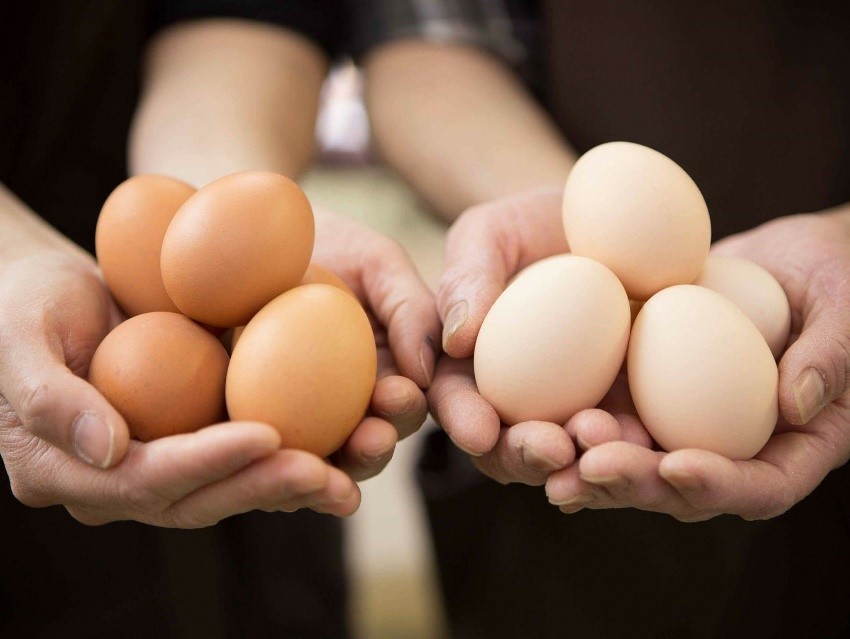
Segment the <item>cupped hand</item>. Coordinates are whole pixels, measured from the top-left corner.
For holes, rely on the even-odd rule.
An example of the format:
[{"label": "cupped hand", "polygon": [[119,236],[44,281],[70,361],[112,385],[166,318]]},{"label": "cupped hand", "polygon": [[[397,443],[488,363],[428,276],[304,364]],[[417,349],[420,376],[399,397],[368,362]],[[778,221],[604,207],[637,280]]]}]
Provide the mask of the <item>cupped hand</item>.
[{"label": "cupped hand", "polygon": [[[743,257],[762,265],[776,277],[787,293],[792,309],[792,337],[779,365],[780,422],[765,448],[751,461],[733,461],[703,450],[683,450],[667,453],[651,449],[625,391],[620,391],[620,403],[616,410],[603,403],[610,412],[586,411],[574,416],[567,428],[583,435],[577,439],[585,451],[577,465],[552,475],[545,486],[550,500],[568,513],[587,508],[631,507],[670,514],[683,521],[704,520],[720,514],[735,514],[745,519],[765,519],[779,515],[810,494],[829,472],[850,460],[850,238],[850,212],[840,210],[827,213],[790,216],[723,240],[714,247],[715,253]],[[621,429],[638,434],[626,442]]]},{"label": "cupped hand", "polygon": [[430,386],[439,349],[440,322],[435,309],[433,295],[421,278],[405,250],[396,242],[354,221],[316,206],[316,241],[312,261],[329,269],[342,278],[360,300],[371,320],[378,349],[378,380],[372,397],[369,414],[333,459],[337,465],[358,481],[368,478],[381,471],[391,459],[396,442],[416,432],[424,422],[428,411],[424,390]]},{"label": "cupped hand", "polygon": [[485,316],[512,276],[526,266],[543,258],[568,251],[561,220],[561,188],[547,188],[478,206],[464,213],[450,230],[446,243],[445,266],[437,294],[437,307],[443,323],[443,348],[446,354],[438,363],[435,379],[428,393],[428,400],[435,418],[457,446],[471,455],[476,466],[487,475],[502,483],[519,482],[531,485],[542,485],[550,474],[571,464],[575,458],[575,448],[563,424],[535,421],[504,427],[492,406],[478,393],[474,378],[472,360],[476,338]]},{"label": "cupped hand", "polygon": [[228,516],[255,509],[289,511],[304,507],[341,516],[349,515],[359,506],[359,488],[345,473],[306,451],[278,450],[280,442],[276,431],[268,425],[253,423],[226,423],[144,444],[129,440],[127,425],[113,407],[85,379],[93,352],[107,332],[122,319],[107,292],[93,261],[74,252],[53,251],[35,253],[0,266],[0,452],[14,493],[21,502],[37,507],[61,504],[77,519],[90,525],[129,519],[161,526],[192,528],[210,525]]}]

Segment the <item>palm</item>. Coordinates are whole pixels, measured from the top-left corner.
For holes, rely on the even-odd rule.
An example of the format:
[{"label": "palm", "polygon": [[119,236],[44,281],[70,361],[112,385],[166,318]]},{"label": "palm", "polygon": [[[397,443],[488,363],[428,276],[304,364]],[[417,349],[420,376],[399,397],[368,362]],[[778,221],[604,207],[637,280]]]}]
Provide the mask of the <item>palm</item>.
[{"label": "palm", "polygon": [[[768,269],[782,283],[791,304],[794,321],[791,344],[780,362],[780,406],[782,415],[771,439],[753,460],[734,462],[707,451],[685,450],[667,453],[647,449],[650,442],[619,382],[600,407],[614,413],[625,431],[643,430],[645,447],[624,441],[609,441],[586,451],[577,467],[552,475],[547,486],[548,497],[568,513],[581,507],[602,508],[630,506],[669,513],[683,520],[701,520],[723,513],[736,513],[747,519],[768,518],[784,512],[814,489],[829,471],[845,463],[850,455],[850,392],[845,391],[849,368],[845,317],[850,306],[846,273],[850,266],[847,247],[850,242],[850,228],[841,218],[818,215],[787,217],[716,244],[715,252],[751,259]],[[805,397],[795,390],[795,382],[804,371],[817,368],[824,378],[820,406],[806,408]],[[603,420],[578,416],[583,428],[599,441]]]}]

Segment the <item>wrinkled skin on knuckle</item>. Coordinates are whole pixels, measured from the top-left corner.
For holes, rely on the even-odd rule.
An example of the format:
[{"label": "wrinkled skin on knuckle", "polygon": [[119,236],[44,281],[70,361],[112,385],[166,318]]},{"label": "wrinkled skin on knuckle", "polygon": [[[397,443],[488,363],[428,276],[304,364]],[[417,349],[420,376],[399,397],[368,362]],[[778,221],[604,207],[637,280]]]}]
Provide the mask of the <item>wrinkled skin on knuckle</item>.
[{"label": "wrinkled skin on knuckle", "polygon": [[26,506],[34,508],[41,508],[56,505],[53,501],[48,498],[26,473],[14,472],[9,471],[8,475],[12,494],[19,502]]},{"label": "wrinkled skin on knuckle", "polygon": [[162,527],[178,529],[198,529],[208,527],[216,524],[222,520],[217,518],[213,519],[202,518],[199,514],[175,505],[164,510],[159,514],[158,521],[154,522]]},{"label": "wrinkled skin on knuckle", "polygon": [[117,489],[118,501],[122,510],[130,514],[130,518],[135,519],[140,516],[147,516],[159,514],[171,505],[170,500],[158,494],[143,484],[135,480],[130,476],[125,475],[118,483]]},{"label": "wrinkled skin on knuckle", "polygon": [[101,526],[117,520],[106,517],[100,513],[83,508],[72,506],[65,506],[66,509],[70,516],[80,523],[87,526],[94,527]]}]

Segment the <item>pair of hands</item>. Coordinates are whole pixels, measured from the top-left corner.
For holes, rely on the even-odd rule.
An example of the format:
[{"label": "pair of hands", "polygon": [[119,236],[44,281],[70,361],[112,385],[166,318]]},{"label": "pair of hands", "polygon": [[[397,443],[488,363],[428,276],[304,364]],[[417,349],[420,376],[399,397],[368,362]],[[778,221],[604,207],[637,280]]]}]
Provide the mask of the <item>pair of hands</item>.
[{"label": "pair of hands", "polygon": [[360,493],[356,481],[376,475],[390,461],[396,442],[419,429],[428,413],[424,393],[433,376],[440,327],[432,296],[399,245],[357,224],[326,211],[316,210],[317,244],[313,259],[339,274],[363,302],[372,317],[379,356],[379,375],[368,414],[331,461],[303,451],[279,450],[280,438],[271,426],[259,423],[224,423],[147,443],[130,441],[125,421],[105,399],[85,381],[93,353],[106,334],[123,319],[109,295],[93,260],[77,251],[44,248],[0,267],[0,448],[13,493],[22,503],[36,507],[62,504],[80,522],[94,524],[130,519],[161,526],[191,528],[211,525],[228,516],[255,509],[290,512],[304,507],[339,516],[349,515],[359,507]]},{"label": "pair of hands", "polygon": [[443,345],[448,357],[442,359],[427,397],[437,420],[459,447],[474,456],[476,467],[497,481],[544,485],[549,501],[566,513],[592,509],[629,507],[666,513],[684,521],[699,521],[727,512],[748,519],[766,519],[781,514],[809,494],[829,472],[850,459],[850,210],[784,217],[715,244],[715,253],[742,257],[762,265],[780,281],[790,301],[793,323],[790,344],[779,364],[780,423],[766,446],[753,460],[736,462],[702,450],[659,451],[639,420],[624,379],[620,377],[598,408],[579,412],[565,424],[528,422],[505,428],[494,411],[476,391],[470,356],[484,316],[511,276],[530,263],[568,249],[560,225],[560,189],[546,189],[469,210],[451,230],[446,247],[446,269],[436,299],[444,324]]},{"label": "pair of hands", "polygon": [[[506,428],[476,389],[470,360],[481,321],[510,278],[527,264],[567,250],[560,221],[560,189],[548,189],[470,209],[454,226],[447,241],[446,267],[435,302],[402,248],[380,235],[326,211],[317,211],[317,244],[313,259],[340,274],[371,314],[379,351],[379,378],[368,415],[333,460],[323,460],[303,451],[279,450],[276,432],[265,424],[227,423],[145,444],[129,441],[125,422],[84,379],[93,352],[106,333],[121,320],[91,260],[62,252],[35,253],[0,270],[0,449],[16,497],[31,506],[63,504],[76,519],[92,525],[127,518],[162,526],[199,527],[247,510],[290,511],[305,507],[343,517],[357,510],[360,494],[355,482],[376,474],[389,462],[396,442],[420,428],[429,407],[455,444],[473,456],[478,469],[498,481],[545,485],[550,501],[567,513],[588,508],[634,507],[671,514],[682,520],[700,520],[725,512],[759,519],[783,513],[850,457],[850,392],[846,389],[850,367],[850,222],[847,213],[804,215],[781,219],[718,244],[714,250],[749,258],[770,270],[785,288],[793,309],[794,340],[780,363],[781,422],[767,446],[753,461],[733,462],[704,451],[659,452],[636,415],[623,380],[619,379],[598,409],[583,411],[564,424],[529,422]],[[445,355],[437,362],[437,340],[442,323]]]}]

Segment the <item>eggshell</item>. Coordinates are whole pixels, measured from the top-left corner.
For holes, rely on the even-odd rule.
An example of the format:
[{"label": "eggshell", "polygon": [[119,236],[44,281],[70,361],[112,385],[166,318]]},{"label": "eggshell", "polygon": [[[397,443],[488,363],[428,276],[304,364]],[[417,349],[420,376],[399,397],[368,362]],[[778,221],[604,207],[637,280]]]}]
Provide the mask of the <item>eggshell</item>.
[{"label": "eggshell", "polygon": [[741,258],[715,255],[710,255],[700,276],[695,283],[700,286],[716,291],[731,301],[743,311],[756,326],[767,342],[775,358],[779,358],[783,352],[788,341],[791,327],[791,311],[789,302],[781,285],[766,269],[752,262]]},{"label": "eggshell", "polygon": [[167,230],[163,243],[161,258],[162,277],[168,294],[181,311],[199,322],[220,327],[232,327],[244,324],[268,302],[281,293],[299,284],[308,266],[314,242],[314,219],[309,201],[299,187],[286,177],[268,172],[246,171],[223,177],[198,190],[178,211]]},{"label": "eggshell", "polygon": [[342,279],[330,270],[317,264],[310,263],[301,281],[301,285],[320,283],[332,285],[346,292],[355,297],[354,293]]},{"label": "eggshell", "polygon": [[633,325],[627,360],[629,385],[639,416],[657,443],[667,451],[685,448],[701,448],[738,460],[750,459],[764,446],[774,429],[778,416],[778,375],[777,366],[769,348],[756,327],[738,307],[717,292],[694,285],[680,285],[663,290],[646,302]]},{"label": "eggshell", "polygon": [[543,260],[522,271],[496,301],[484,320],[477,339],[474,356],[474,370],[479,392],[496,410],[502,421],[510,425],[529,420],[540,420],[563,423],[580,410],[595,406],[610,388],[622,364],[628,341],[630,321],[629,302],[623,287],[611,271],[593,260],[572,255],[560,255]]},{"label": "eggshell", "polygon": [[[355,295],[342,279],[329,270],[321,266],[314,264],[310,264],[307,269],[304,276],[301,281],[300,285],[313,284],[327,284],[338,288],[349,294],[356,299]],[[228,342],[231,353],[239,339],[245,326],[240,326],[232,329]]]},{"label": "eggshell", "polygon": [[280,431],[283,448],[303,449],[324,457],[337,450],[346,440],[365,414],[376,381],[377,361],[376,345],[370,324],[364,310],[352,296],[333,286],[325,284],[307,284],[284,293],[265,306],[245,327],[234,349],[227,376],[226,395],[230,418],[237,420],[255,420],[271,424]]},{"label": "eggshell", "polygon": [[172,178],[159,175],[139,175],[124,181],[108,197],[101,210],[96,229],[95,240],[97,258],[106,284],[122,311],[129,316],[155,311],[178,311],[165,289],[160,269],[160,251],[166,230],[176,212],[195,191],[194,187]]},{"label": "eggshell", "polygon": [[711,230],[707,206],[697,186],[682,168],[661,153],[641,145],[625,142],[612,142],[595,147],[582,156],[569,174],[564,193],[563,218],[567,241],[572,253],[592,258],[609,267],[621,281],[631,299],[644,300],[665,287],[693,282],[701,271],[709,251]]},{"label": "eggshell", "polygon": [[94,354],[90,367],[89,380],[127,420],[132,438],[147,441],[170,435],[194,431],[224,419],[224,388],[228,359],[225,349],[215,337],[183,315],[166,312],[153,312],[136,316],[122,323],[107,335]]}]

